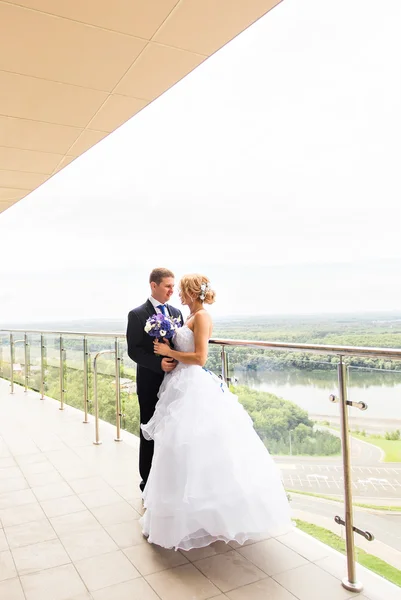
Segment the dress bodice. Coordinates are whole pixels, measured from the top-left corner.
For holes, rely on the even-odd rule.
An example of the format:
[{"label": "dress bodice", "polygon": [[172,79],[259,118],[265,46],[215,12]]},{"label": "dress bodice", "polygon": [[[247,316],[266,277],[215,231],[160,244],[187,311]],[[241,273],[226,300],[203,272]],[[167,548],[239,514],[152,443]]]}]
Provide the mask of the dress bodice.
[{"label": "dress bodice", "polygon": [[188,326],[184,325],[178,329],[173,338],[174,348],[179,351],[184,352],[195,352],[194,335],[191,329],[190,330]]}]

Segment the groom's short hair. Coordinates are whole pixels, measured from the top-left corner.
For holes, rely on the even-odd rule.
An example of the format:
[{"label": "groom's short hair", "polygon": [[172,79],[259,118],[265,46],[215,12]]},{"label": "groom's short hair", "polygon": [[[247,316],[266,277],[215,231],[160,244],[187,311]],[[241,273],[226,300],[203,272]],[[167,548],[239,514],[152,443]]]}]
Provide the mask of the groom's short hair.
[{"label": "groom's short hair", "polygon": [[172,271],[169,270],[165,268],[156,268],[152,270],[152,271],[149,278],[149,283],[155,282],[158,286],[161,283],[163,278],[167,278],[170,277],[174,278],[175,277]]}]

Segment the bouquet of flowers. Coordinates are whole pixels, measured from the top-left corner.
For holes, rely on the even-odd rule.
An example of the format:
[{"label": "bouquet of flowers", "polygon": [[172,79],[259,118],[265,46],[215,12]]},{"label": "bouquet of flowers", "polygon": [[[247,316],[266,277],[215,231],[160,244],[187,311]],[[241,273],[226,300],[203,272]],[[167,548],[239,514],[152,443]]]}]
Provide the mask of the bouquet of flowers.
[{"label": "bouquet of flowers", "polygon": [[144,329],[146,333],[153,337],[160,339],[171,339],[174,335],[178,328],[181,327],[181,318],[179,317],[175,318],[161,313],[159,314],[155,314],[151,317],[147,319],[146,324]]}]

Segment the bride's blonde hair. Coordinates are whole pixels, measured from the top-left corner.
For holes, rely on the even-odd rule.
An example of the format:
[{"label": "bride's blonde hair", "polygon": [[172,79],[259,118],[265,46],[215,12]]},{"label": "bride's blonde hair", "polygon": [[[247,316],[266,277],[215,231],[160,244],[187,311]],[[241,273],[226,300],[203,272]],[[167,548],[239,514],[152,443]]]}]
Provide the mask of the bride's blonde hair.
[{"label": "bride's blonde hair", "polygon": [[209,280],[206,276],[199,274],[189,274],[182,277],[179,284],[181,292],[186,296],[195,299],[199,299],[207,304],[214,304],[216,293],[211,289]]}]

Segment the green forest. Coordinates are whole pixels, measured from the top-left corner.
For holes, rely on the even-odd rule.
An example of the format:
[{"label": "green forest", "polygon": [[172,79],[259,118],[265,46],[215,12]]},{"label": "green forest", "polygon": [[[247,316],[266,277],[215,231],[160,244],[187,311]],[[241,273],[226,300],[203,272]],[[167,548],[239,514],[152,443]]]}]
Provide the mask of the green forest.
[{"label": "green forest", "polygon": [[[288,343],[307,343],[312,344],[393,348],[401,348],[401,314],[393,314],[384,318],[382,314],[364,317],[356,316],[318,317],[314,316],[278,318],[249,316],[216,320],[213,335],[216,339],[261,340]],[[301,352],[268,350],[244,347],[234,347],[228,349],[229,365],[250,370],[284,370],[290,368],[312,370],[328,370],[338,363],[338,358],[334,356]],[[401,362],[388,360],[362,357],[346,357],[345,362],[351,366],[390,370],[401,370]],[[212,360],[218,359],[217,353],[213,353]]]}]

